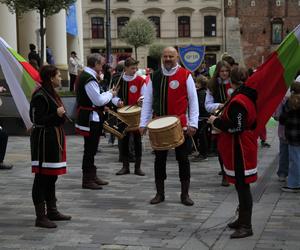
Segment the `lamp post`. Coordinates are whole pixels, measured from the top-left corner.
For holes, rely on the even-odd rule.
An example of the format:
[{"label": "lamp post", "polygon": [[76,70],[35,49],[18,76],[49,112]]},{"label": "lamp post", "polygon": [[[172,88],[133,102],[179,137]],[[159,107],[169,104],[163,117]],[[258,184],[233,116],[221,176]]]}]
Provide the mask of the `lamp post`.
[{"label": "lamp post", "polygon": [[106,0],[106,59],[107,63],[111,64],[111,28],[110,11],[110,0]]}]

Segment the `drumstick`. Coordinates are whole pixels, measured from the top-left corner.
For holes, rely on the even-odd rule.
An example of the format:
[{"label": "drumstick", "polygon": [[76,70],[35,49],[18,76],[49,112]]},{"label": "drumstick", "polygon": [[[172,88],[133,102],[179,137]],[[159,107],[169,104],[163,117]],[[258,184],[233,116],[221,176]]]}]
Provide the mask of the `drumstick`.
[{"label": "drumstick", "polygon": [[116,85],[114,87],[116,90],[119,86],[119,84],[122,77],[123,77],[124,71],[123,71],[120,76],[118,80]]},{"label": "drumstick", "polygon": [[197,154],[199,154],[199,152],[197,148],[193,137],[191,136],[190,136],[192,140],[193,144],[194,147]]}]

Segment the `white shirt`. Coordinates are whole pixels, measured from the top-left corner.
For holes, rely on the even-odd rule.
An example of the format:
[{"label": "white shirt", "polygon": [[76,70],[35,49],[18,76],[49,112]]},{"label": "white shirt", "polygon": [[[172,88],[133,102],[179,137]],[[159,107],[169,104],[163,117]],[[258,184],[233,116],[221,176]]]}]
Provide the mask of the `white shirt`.
[{"label": "white shirt", "polygon": [[[194,81],[190,73],[187,80],[186,80],[188,99],[188,112],[187,119],[188,123],[187,125],[191,127],[198,128],[198,120],[199,114],[198,99]],[[150,79],[145,89],[143,106],[142,107],[140,123],[140,127],[146,127],[149,121],[150,121],[152,117],[152,113],[153,91],[152,83],[151,79]],[[173,68],[169,71],[162,67],[163,74],[169,76],[173,75],[176,73],[180,66],[178,64],[177,66]]]},{"label": "white shirt", "polygon": [[74,75],[78,75],[78,68],[81,67],[82,67],[82,66],[79,61],[79,59],[75,57],[75,58],[71,56],[69,59],[69,73]]},{"label": "white shirt", "polygon": [[[99,83],[96,81],[91,81],[85,85],[85,90],[89,98],[94,105],[93,106],[93,107],[97,106],[98,107],[103,106],[109,102],[112,101],[114,105],[118,106],[117,105],[117,104],[120,99],[117,97],[113,97],[112,93],[109,91],[100,94],[100,90]],[[100,122],[100,118],[97,112],[93,111],[90,115],[90,121],[99,122]],[[95,78],[97,78],[97,72],[92,69],[88,67],[85,67],[84,70],[86,72],[93,76]]]},{"label": "white shirt", "polygon": [[206,111],[210,113],[214,113],[214,111],[218,109],[218,108],[221,103],[216,103],[214,102],[214,98],[209,90],[206,91],[205,103],[205,107]]}]

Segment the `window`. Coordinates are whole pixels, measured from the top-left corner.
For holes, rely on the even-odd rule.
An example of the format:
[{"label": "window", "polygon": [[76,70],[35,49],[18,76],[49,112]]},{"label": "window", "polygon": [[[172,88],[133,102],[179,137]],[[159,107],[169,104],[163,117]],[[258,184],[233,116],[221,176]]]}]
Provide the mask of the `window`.
[{"label": "window", "polygon": [[283,25],[282,21],[278,20],[274,22],[273,21],[271,28],[272,26],[272,35],[271,40],[272,44],[280,44],[282,42],[283,38]]},{"label": "window", "polygon": [[102,17],[93,17],[91,18],[92,34],[92,38],[95,39],[104,38],[104,18]]},{"label": "window", "polygon": [[160,17],[158,16],[151,16],[150,15],[149,20],[153,22],[156,28],[156,37],[160,37]]},{"label": "window", "polygon": [[216,35],[216,16],[205,16],[204,19],[204,36],[209,37],[215,37]]},{"label": "window", "polygon": [[118,17],[117,20],[117,33],[118,37],[120,37],[120,33],[123,27],[128,23],[129,19],[129,17]]},{"label": "window", "polygon": [[178,19],[178,36],[181,37],[190,37],[190,17],[188,16],[179,16]]}]

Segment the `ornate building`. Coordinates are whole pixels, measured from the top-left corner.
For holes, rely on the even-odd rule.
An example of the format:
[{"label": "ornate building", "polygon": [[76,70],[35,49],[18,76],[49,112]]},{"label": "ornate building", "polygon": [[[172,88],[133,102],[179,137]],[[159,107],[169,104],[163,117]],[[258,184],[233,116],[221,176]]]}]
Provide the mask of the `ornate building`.
[{"label": "ornate building", "polygon": [[225,24],[226,28],[226,48],[228,52],[238,58],[242,58],[246,66],[255,68],[262,63],[271,52],[280,44],[284,37],[300,23],[300,1],[298,0],[225,0],[225,12],[226,20]]},{"label": "ornate building", "polygon": [[[224,38],[224,17],[223,0],[125,0],[111,0],[111,28],[112,44],[113,64],[133,54],[133,51],[131,47],[120,40],[119,35],[121,28],[132,18],[140,17],[144,16],[152,20],[156,27],[156,32],[157,39],[154,43],[160,43],[169,46],[182,46],[192,44],[206,46],[206,59],[211,65],[217,61],[224,50],[225,39]],[[106,43],[105,36],[105,0],[87,0],[82,2],[83,6],[83,28],[84,50],[85,55],[96,51],[105,54]],[[148,54],[148,47],[142,47],[138,49],[138,59],[142,68],[152,64]]]}]

